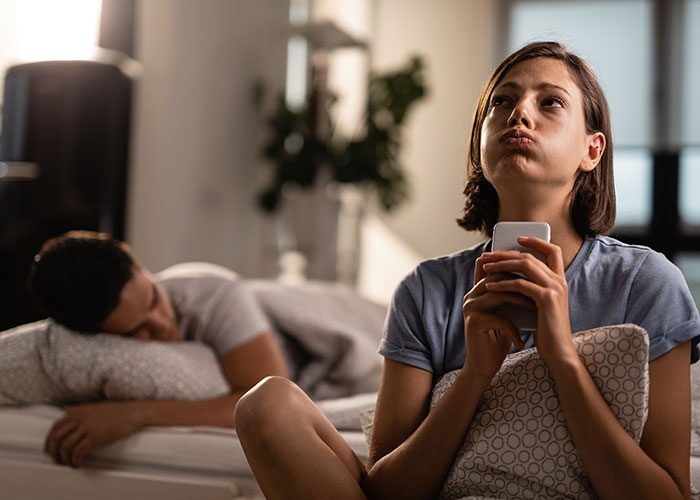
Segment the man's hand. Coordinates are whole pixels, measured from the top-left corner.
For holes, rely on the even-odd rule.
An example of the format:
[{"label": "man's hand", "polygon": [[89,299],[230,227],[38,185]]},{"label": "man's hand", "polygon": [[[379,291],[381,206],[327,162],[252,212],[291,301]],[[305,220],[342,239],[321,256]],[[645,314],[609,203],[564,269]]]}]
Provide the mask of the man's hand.
[{"label": "man's hand", "polygon": [[136,432],[146,426],[181,426],[204,425],[223,427],[234,427],[233,413],[238,399],[249,389],[267,375],[288,376],[283,356],[271,333],[266,331],[249,342],[232,350],[220,359],[221,367],[232,388],[232,393],[215,399],[188,401],[164,400],[142,400],[98,403],[67,407],[65,415],[54,424],[46,439],[44,451],[52,457],[56,463],[81,467],[84,455],[97,447],[111,443]]},{"label": "man's hand", "polygon": [[97,447],[108,444],[133,433],[144,426],[139,422],[136,402],[100,402],[98,403],[66,407],[64,416],[55,423],[48,434],[45,443],[44,452],[51,456],[56,463],[69,465],[73,467],[82,467],[84,455]]}]

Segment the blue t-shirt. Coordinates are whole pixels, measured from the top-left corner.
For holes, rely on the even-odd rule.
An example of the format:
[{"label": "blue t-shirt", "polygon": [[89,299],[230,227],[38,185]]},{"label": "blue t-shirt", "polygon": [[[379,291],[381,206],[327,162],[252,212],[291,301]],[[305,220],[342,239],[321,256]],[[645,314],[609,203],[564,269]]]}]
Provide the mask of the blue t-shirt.
[{"label": "blue t-shirt", "polygon": [[[646,247],[625,244],[609,237],[598,236],[585,239],[576,257],[565,273],[568,285],[571,331],[576,332],[606,325],[633,323],[646,329],[650,338],[650,361],[692,338],[692,364],[700,357],[697,346],[700,341],[700,320],[697,310],[681,271],[661,254]],[[423,262],[401,282],[394,294],[379,351],[384,357],[429,371],[435,381],[445,373],[462,367],[465,357],[464,321],[462,314],[462,298],[473,286],[475,261],[490,243],[485,242],[472,248],[447,256]],[[527,335],[525,348],[534,347],[532,335]]]}]

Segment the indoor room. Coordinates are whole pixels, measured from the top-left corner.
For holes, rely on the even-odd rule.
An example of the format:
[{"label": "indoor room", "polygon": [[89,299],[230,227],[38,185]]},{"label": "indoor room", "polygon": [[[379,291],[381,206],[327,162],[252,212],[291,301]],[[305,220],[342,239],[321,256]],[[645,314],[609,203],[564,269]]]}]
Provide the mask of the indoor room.
[{"label": "indoor room", "polygon": [[[595,473],[595,451],[575,450],[583,439],[556,387],[564,386],[537,335],[545,317],[544,295],[524,294],[539,281],[522,269],[480,258],[512,249],[539,258],[517,263],[551,273],[562,283],[566,349],[577,349],[598,402],[616,417],[635,452],[653,457],[641,475],[671,489],[676,483],[688,483],[657,464],[690,462],[690,479],[700,485],[700,393],[697,384],[670,383],[700,377],[695,362],[700,341],[700,0],[0,0],[0,490],[9,489],[8,499],[134,498],[281,498],[252,459],[262,431],[233,412],[241,398],[262,423],[280,424],[254,412],[279,397],[279,414],[325,418],[373,478],[382,457],[372,455],[372,434],[385,432],[380,409],[409,403],[398,396],[381,396],[380,381],[390,381],[386,363],[409,365],[426,384],[412,432],[390,441],[392,450],[417,438],[448,388],[462,380],[453,369],[465,364],[465,323],[472,298],[496,296],[532,313],[532,327],[488,308],[507,324],[486,329],[508,345],[435,491],[440,498],[594,498],[628,485],[608,484]],[[601,150],[589,170],[609,160],[610,223],[581,229],[566,201],[569,241],[551,214],[555,189],[563,189],[548,176],[500,181],[486,166],[487,142],[484,136],[502,101],[511,108],[510,135],[498,141],[517,151],[535,141],[533,110],[555,123],[554,114],[578,107],[552,102],[554,109],[528,108],[524,86],[493,94],[515,69],[553,56],[530,56],[490,78],[503,59],[536,41],[558,42],[587,62],[607,101],[609,128],[578,131]],[[40,264],[51,262],[45,242],[73,230],[124,249],[128,264],[112,303],[93,323],[63,321],[51,304],[69,303],[68,291],[50,290],[44,298]],[[509,377],[530,361],[542,369],[557,409],[536,405],[540,392],[515,397],[528,401],[528,417],[545,428],[502,450],[543,449],[524,460],[553,467],[516,467],[500,452],[486,473],[481,459],[494,444],[485,430],[507,404]],[[160,407],[158,416],[88,446],[88,431],[69,432],[80,413],[63,410],[112,403],[113,420],[127,421],[136,401],[187,405]],[[654,406],[678,407],[681,448],[691,452],[661,459],[664,449],[647,449],[643,431],[657,424]],[[665,380],[671,386],[680,386],[678,398],[661,403],[657,374],[670,355],[687,348],[694,363]],[[492,223],[547,220],[546,237],[515,227],[508,245],[498,245]],[[610,264],[587,263],[574,277],[593,244],[604,245],[613,260],[618,243],[631,256]],[[250,329],[235,340],[207,340],[206,333],[182,333],[218,321],[220,330]],[[582,116],[589,121],[591,92],[570,66],[564,77],[584,104]],[[463,277],[427,275],[438,264],[470,257]],[[142,299],[134,313],[110,322],[129,290]],[[582,354],[588,346],[627,336],[632,347],[599,348],[608,354]],[[489,186],[496,213],[469,223]],[[520,284],[491,285],[485,262]],[[309,406],[285,405],[286,392],[300,388]],[[626,367],[610,393],[603,368]],[[169,314],[176,340],[154,325]],[[516,237],[531,236],[547,240],[527,248]],[[101,291],[82,291],[88,302],[98,301]],[[105,282],[96,271],[85,270],[86,280]],[[651,259],[661,264],[635,280]],[[689,439],[681,412],[692,413]],[[191,318],[181,304],[201,304]],[[678,499],[692,492],[678,485]]]}]

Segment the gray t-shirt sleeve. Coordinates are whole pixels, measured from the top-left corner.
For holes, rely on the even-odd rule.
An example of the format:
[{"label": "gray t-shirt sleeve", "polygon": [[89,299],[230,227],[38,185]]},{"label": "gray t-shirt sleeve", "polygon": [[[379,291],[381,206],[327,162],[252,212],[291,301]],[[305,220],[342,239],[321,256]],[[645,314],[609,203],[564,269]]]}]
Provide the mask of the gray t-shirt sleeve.
[{"label": "gray t-shirt sleeve", "polygon": [[[632,284],[629,295],[625,322],[636,324],[646,329],[650,338],[650,361],[659,357],[680,344],[692,339],[695,347],[700,339],[700,320],[697,309],[681,271],[661,254],[653,251],[647,254],[645,259],[641,264]],[[693,362],[697,360],[697,348],[692,350]]]},{"label": "gray t-shirt sleeve", "polygon": [[253,339],[265,331],[270,331],[270,325],[258,302],[246,285],[245,281],[239,280],[234,281],[223,279],[212,295],[206,309],[202,313],[201,317],[203,321],[202,327],[195,332],[195,339],[211,346],[220,357]]},{"label": "gray t-shirt sleeve", "polygon": [[422,319],[422,283],[417,270],[400,283],[393,296],[379,349],[379,353],[386,358],[429,371],[433,373],[431,350]]},{"label": "gray t-shirt sleeve", "polygon": [[165,288],[179,316],[180,331],[183,339],[198,341],[210,346],[220,358],[237,347],[246,343],[266,331],[271,331],[270,322],[246,282],[231,271],[220,266],[206,263],[184,263],[169,268],[157,275],[158,280]]}]

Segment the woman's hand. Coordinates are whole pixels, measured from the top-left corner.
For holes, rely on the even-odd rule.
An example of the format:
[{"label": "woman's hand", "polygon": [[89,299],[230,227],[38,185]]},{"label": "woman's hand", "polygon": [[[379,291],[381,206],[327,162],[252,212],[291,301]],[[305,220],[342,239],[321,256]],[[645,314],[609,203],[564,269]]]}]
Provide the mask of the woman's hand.
[{"label": "woman's hand", "polygon": [[493,309],[505,302],[533,307],[532,302],[521,294],[506,292],[490,291],[487,287],[489,283],[494,283],[499,280],[508,279],[510,275],[494,273],[487,275],[483,268],[483,264],[488,261],[486,256],[491,254],[485,254],[477,259],[475,268],[474,287],[464,296],[462,309],[465,323],[466,357],[463,371],[482,380],[490,381],[498,370],[513,344],[520,349],[524,346],[523,342],[517,330],[509,320],[500,316],[493,314]]},{"label": "woman's hand", "polygon": [[509,273],[520,273],[528,279],[512,275],[507,279],[487,282],[485,286],[488,292],[518,294],[528,298],[534,303],[538,311],[537,320],[537,329],[534,334],[534,341],[540,356],[551,369],[550,363],[577,355],[572,340],[568,304],[568,286],[566,281],[561,248],[555,245],[533,237],[522,237],[517,240],[521,246],[534,249],[546,256],[546,264],[529,253],[513,251],[500,251],[484,255],[483,268],[487,276]]}]

